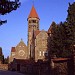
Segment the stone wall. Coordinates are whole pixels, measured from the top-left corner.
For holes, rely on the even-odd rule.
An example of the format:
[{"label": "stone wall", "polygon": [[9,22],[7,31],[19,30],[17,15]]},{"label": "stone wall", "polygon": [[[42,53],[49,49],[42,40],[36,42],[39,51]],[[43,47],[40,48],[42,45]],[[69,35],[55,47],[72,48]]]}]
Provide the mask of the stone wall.
[{"label": "stone wall", "polygon": [[0,64],[0,70],[8,70],[8,64]]},{"label": "stone wall", "polygon": [[74,67],[73,58],[55,58],[51,60],[52,62],[51,67],[52,65],[52,70],[51,68],[52,72],[51,70],[52,74],[53,75],[75,75],[74,72]]},{"label": "stone wall", "polygon": [[[74,72],[74,68],[73,64],[74,66],[73,61],[71,58],[53,58],[55,59],[51,59],[51,63],[49,62],[48,61],[38,60],[37,62],[30,60],[20,60],[16,59],[12,64],[11,62],[10,69],[11,70],[18,71],[26,74],[26,73],[30,75],[75,75],[73,72]],[[49,65],[51,64],[51,66]]]},{"label": "stone wall", "polygon": [[42,62],[44,61],[40,60],[37,62],[30,60],[25,60],[20,62],[14,61],[16,62],[11,63],[9,67],[10,67],[9,70],[16,71],[20,71],[18,72],[24,73],[30,75],[48,75],[49,71],[48,73],[49,69],[48,70],[49,65],[47,61]]},{"label": "stone wall", "polygon": [[36,62],[39,58],[40,59],[44,60],[45,58],[45,54],[47,50],[47,40],[48,36],[46,31],[42,30],[36,37],[35,44],[35,60]]}]

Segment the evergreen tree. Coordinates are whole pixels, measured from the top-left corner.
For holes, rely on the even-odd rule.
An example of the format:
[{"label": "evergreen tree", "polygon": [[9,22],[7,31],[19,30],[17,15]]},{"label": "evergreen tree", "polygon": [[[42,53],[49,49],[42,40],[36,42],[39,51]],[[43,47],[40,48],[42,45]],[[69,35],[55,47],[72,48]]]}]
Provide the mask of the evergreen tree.
[{"label": "evergreen tree", "polygon": [[[0,0],[0,15],[4,15],[11,12],[12,11],[17,9],[20,5],[20,4],[19,0],[12,1],[10,0]],[[2,24],[7,22],[7,20],[4,21],[0,20],[0,25],[2,25]]]},{"label": "evergreen tree", "polygon": [[55,22],[52,22],[51,26],[49,27],[51,28],[50,31],[51,32],[48,39],[48,49],[50,53],[48,54],[52,56],[55,55],[58,57],[58,56],[60,52],[59,51],[60,47],[59,49],[60,45],[59,32],[58,24],[57,26]]},{"label": "evergreen tree", "polygon": [[61,22],[59,25],[59,33],[60,37],[59,38],[61,41],[60,45],[61,57],[69,57],[71,55],[71,51],[68,46],[67,38],[66,33],[67,35],[66,30],[66,28],[64,23]]},{"label": "evergreen tree", "polygon": [[59,43],[58,50],[58,57],[63,57],[63,53],[65,49],[64,42],[65,38],[65,34],[64,25],[61,21],[59,25],[58,23],[58,45]]},{"label": "evergreen tree", "polygon": [[[69,49],[69,52],[66,48],[66,38],[65,27],[64,23],[61,22],[61,23],[57,25],[55,22],[53,22],[50,27],[50,31],[48,39],[48,45],[49,55],[54,56],[52,55],[56,55],[56,57],[68,57],[70,54],[71,53]],[[50,56],[49,57],[50,59]]]},{"label": "evergreen tree", "polygon": [[65,23],[64,22],[65,28],[65,36],[66,34],[65,46],[66,50],[68,50],[71,56],[73,48],[73,46],[75,43],[75,1],[72,5],[69,3],[68,11],[68,15]]},{"label": "evergreen tree", "polygon": [[50,27],[50,31],[48,41],[48,45],[49,55],[56,55],[58,57],[68,57],[72,55],[73,46],[75,43],[75,1],[72,5],[69,3],[68,11],[68,15],[66,20],[63,24],[62,22],[59,24],[57,26],[55,22],[52,23]]}]

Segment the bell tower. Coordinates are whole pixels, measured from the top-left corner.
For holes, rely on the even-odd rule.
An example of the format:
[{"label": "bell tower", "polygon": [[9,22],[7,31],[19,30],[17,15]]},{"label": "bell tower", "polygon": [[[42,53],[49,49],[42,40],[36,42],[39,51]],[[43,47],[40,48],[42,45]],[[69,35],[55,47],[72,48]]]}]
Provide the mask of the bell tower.
[{"label": "bell tower", "polygon": [[39,30],[39,20],[40,20],[36,11],[34,7],[34,5],[33,5],[29,15],[27,19],[28,23],[28,43],[27,41],[28,45],[28,58],[30,58],[31,43],[32,39],[33,31],[33,29],[35,33],[36,30]]},{"label": "bell tower", "polygon": [[28,22],[28,32],[33,30],[34,27],[34,30],[39,30],[39,20],[40,20],[36,11],[33,5],[32,8],[27,20]]}]

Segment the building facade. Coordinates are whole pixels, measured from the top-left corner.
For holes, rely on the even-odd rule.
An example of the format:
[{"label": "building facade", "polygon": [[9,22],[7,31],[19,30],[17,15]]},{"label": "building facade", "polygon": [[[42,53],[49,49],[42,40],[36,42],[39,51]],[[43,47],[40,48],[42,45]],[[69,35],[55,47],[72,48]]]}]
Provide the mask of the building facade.
[{"label": "building facade", "polygon": [[38,61],[40,59],[44,60],[45,58],[45,54],[47,51],[47,44],[48,32],[44,30],[40,30],[39,27],[39,23],[40,19],[36,11],[34,6],[33,5],[29,15],[27,19],[28,23],[28,36],[27,47],[24,43],[22,39],[19,44],[15,47],[12,47],[11,51],[11,55],[10,56],[9,61],[13,61],[14,57],[16,59],[32,59],[36,61]]},{"label": "building facade", "polygon": [[28,46],[29,58],[34,59],[36,61],[39,59],[43,59],[44,61],[45,57],[45,54],[47,50],[47,40],[48,36],[47,31],[41,30],[39,30],[39,23],[40,19],[33,5],[32,8],[27,20],[28,20]]},{"label": "building facade", "polygon": [[27,47],[23,41],[22,38],[21,40],[17,46],[16,47],[12,47],[11,50],[11,54],[9,58],[9,62],[12,62],[14,58],[17,59],[27,59],[28,58],[27,55],[28,51],[27,53]]},{"label": "building facade", "polygon": [[[45,53],[47,52],[47,40],[48,36],[47,31],[43,30],[41,31],[36,31],[35,34],[35,61],[37,61],[39,59],[43,59],[44,61],[45,57]],[[38,33],[38,34],[37,35],[37,33]]]},{"label": "building facade", "polygon": [[27,19],[28,23],[28,50],[29,54],[28,55],[30,59],[30,50],[31,42],[33,33],[33,29],[34,31],[39,30],[39,20],[40,20],[36,11],[33,5],[29,15]]}]

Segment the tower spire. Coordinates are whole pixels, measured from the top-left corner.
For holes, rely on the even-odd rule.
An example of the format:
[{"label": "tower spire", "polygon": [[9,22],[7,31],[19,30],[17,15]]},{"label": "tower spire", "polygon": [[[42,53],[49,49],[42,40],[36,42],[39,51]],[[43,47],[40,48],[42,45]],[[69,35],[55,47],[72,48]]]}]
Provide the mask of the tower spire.
[{"label": "tower spire", "polygon": [[33,5],[29,15],[28,18],[28,19],[31,18],[35,18],[39,19],[39,17],[34,6],[35,5]]},{"label": "tower spire", "polygon": [[[34,45],[35,43],[33,39],[34,37],[34,31],[39,30],[39,20],[40,20],[38,15],[34,7],[34,0],[33,1],[33,5],[27,20],[28,22],[28,49],[29,55],[28,53],[29,58],[33,57],[31,58],[35,59],[34,49],[35,51]],[[33,35],[32,36],[32,34],[33,34]]]}]

